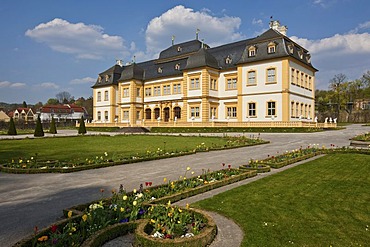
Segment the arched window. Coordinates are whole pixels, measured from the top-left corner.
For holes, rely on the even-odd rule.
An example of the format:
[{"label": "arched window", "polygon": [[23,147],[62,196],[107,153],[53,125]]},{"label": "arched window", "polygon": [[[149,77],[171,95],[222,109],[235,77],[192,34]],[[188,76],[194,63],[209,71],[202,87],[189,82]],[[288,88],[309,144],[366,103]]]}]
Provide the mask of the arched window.
[{"label": "arched window", "polygon": [[178,119],[181,119],[181,108],[179,106],[175,106],[177,107],[174,107],[174,117]]},{"label": "arched window", "polygon": [[151,112],[152,112],[150,108],[147,108],[145,111],[145,119],[148,119],[146,120],[151,119]]},{"label": "arched window", "polygon": [[159,108],[155,108],[154,111],[155,119],[158,119],[160,116],[160,109]]}]

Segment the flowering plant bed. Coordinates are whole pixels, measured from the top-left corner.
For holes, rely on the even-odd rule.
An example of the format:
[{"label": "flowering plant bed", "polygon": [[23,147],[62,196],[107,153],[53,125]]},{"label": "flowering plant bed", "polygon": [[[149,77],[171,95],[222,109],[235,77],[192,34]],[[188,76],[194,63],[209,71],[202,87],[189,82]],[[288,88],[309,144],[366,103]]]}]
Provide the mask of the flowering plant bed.
[{"label": "flowering plant bed", "polygon": [[[191,238],[203,232],[203,228],[208,230],[210,221],[199,216],[189,217],[192,215],[199,215],[191,213],[188,210],[170,206],[170,200],[175,201],[215,188],[256,175],[256,171],[246,171],[238,169],[232,169],[230,165],[221,170],[212,172],[208,171],[204,171],[202,175],[190,178],[186,178],[187,173],[192,173],[189,166],[178,181],[168,181],[164,178],[165,184],[152,187],[152,182],[146,182],[145,185],[141,185],[139,190],[135,190],[127,193],[121,184],[118,192],[112,190],[112,197],[103,199],[87,204],[79,205],[63,211],[67,219],[61,223],[56,223],[32,236],[17,244],[17,246],[47,246],[57,242],[59,246],[100,246],[94,243],[101,243],[133,230],[139,223],[136,221],[145,218],[158,222],[161,218],[165,220],[170,215],[176,218],[176,222],[168,222],[160,223],[166,230],[166,237],[177,238],[177,234],[171,234],[176,228],[176,232],[180,232],[186,221],[187,226],[193,225],[192,230],[186,231],[183,235]],[[208,234],[215,235],[215,230],[211,230],[204,231],[208,232],[206,238],[195,238],[197,243],[211,241]],[[153,203],[159,205],[160,203],[165,204],[165,212],[160,210],[163,206],[153,206]],[[127,223],[136,223],[125,225],[121,225]],[[194,220],[189,223],[190,218]]]},{"label": "flowering plant bed", "polygon": [[[322,154],[326,149],[325,147],[319,148],[317,144],[312,146],[308,146],[307,148],[301,148],[290,151],[291,152],[287,151],[285,153],[279,154],[276,156],[271,156],[269,155],[267,159],[261,160],[250,160],[248,164],[249,167],[256,167],[266,165],[264,166],[269,166],[276,169],[295,163],[315,156],[316,155]],[[332,147],[334,147],[333,144]]]},{"label": "flowering plant bed", "polygon": [[251,164],[242,165],[239,167],[240,169],[249,170],[255,170],[258,172],[256,173],[261,173],[270,172],[271,168],[270,166],[265,164],[261,164],[253,163],[253,165]]},{"label": "flowering plant bed", "polygon": [[166,151],[164,147],[153,150],[148,150],[143,153],[124,157],[118,155],[105,152],[101,155],[90,158],[73,160],[45,160],[41,161],[37,154],[27,158],[21,158],[13,159],[1,165],[0,166],[0,171],[10,173],[27,173],[25,174],[34,173],[66,173],[112,166],[160,159],[193,154],[198,152],[202,152],[250,146],[268,143],[268,142],[258,139],[251,139],[244,137],[227,137],[227,140],[225,144],[220,146],[215,144],[208,146],[204,143],[200,143],[194,148],[190,150],[189,149],[183,150]]},{"label": "flowering plant bed", "polygon": [[[216,225],[211,217],[208,216],[205,212],[189,208],[185,209],[178,207],[171,207],[168,205],[156,205],[149,208],[148,220],[140,223],[135,232],[136,242],[136,246],[159,246],[157,247],[166,246],[207,246],[212,242],[216,235],[217,231]],[[163,217],[164,215],[168,217]]]}]

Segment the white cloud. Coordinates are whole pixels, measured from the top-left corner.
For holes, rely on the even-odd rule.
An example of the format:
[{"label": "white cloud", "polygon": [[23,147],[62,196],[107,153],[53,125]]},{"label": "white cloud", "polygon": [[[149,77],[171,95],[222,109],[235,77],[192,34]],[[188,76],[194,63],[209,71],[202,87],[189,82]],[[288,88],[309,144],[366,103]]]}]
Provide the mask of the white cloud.
[{"label": "white cloud", "polygon": [[116,36],[111,36],[102,32],[104,31],[102,27],[94,25],[87,25],[83,23],[71,23],[63,19],[55,18],[55,19],[46,23],[42,23],[32,29],[26,31],[25,35],[33,39],[38,42],[47,44],[52,49],[59,52],[72,54],[81,59],[100,59],[105,56],[110,57],[116,54],[122,54],[127,52],[122,37]]},{"label": "white cloud", "polygon": [[370,21],[368,21],[360,24],[354,29],[349,32],[350,34],[353,33],[351,34],[355,33],[358,33],[363,30],[370,29]]},{"label": "white cloud", "polygon": [[370,53],[370,34],[368,33],[357,34],[353,33],[347,34],[337,34],[331,37],[318,40],[311,40],[300,38],[294,36],[290,38],[295,41],[307,49],[312,53],[320,55],[331,53],[335,53],[336,55],[341,54],[345,54]]},{"label": "white cloud", "polygon": [[257,19],[253,18],[252,23],[254,25],[263,26],[263,21],[261,19]]},{"label": "white cloud", "polygon": [[0,84],[0,88],[21,88],[26,86],[26,84],[24,83],[14,83],[7,81],[1,81]]},{"label": "white cloud", "polygon": [[151,20],[146,29],[146,37],[147,53],[153,55],[166,48],[171,45],[171,39],[172,35],[175,35],[175,43],[178,43],[194,39],[196,30],[197,28],[201,29],[199,35],[200,39],[205,39],[205,43],[211,46],[214,46],[231,42],[245,38],[242,34],[236,31],[240,28],[241,20],[239,17],[228,17],[230,16],[216,17],[211,15],[209,10],[195,11],[192,9],[179,5],[162,14],[162,15]]},{"label": "white cloud", "polygon": [[40,87],[47,89],[59,89],[59,85],[58,85],[55,83],[50,82],[47,82],[39,84]]},{"label": "white cloud", "polygon": [[96,82],[96,78],[88,77],[83,77],[85,78],[78,79],[74,79],[70,81],[70,84],[89,84],[94,83]]}]

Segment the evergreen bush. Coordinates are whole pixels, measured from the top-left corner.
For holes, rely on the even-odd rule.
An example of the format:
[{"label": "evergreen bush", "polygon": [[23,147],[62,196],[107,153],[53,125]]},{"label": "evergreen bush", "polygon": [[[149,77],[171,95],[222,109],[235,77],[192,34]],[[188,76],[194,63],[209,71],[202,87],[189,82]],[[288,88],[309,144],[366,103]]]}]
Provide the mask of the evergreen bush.
[{"label": "evergreen bush", "polygon": [[10,119],[10,120],[8,132],[8,135],[17,135],[17,133],[15,125],[13,118],[12,116]]},{"label": "evergreen bush", "polygon": [[36,122],[36,126],[34,134],[35,137],[43,137],[44,135],[44,133],[40,117],[39,115]]},{"label": "evergreen bush", "polygon": [[80,123],[78,131],[78,134],[82,134],[82,135],[87,133],[84,120],[83,116],[81,116]]},{"label": "evergreen bush", "polygon": [[51,122],[50,126],[49,133],[53,134],[57,134],[57,131],[54,117],[53,116]]}]

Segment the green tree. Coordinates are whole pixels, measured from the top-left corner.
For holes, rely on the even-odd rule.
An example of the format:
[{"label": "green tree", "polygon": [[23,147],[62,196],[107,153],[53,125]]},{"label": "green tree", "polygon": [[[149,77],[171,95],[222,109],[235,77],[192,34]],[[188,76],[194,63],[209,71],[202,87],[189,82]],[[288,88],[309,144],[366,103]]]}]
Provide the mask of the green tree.
[{"label": "green tree", "polygon": [[57,131],[54,117],[53,116],[51,122],[50,126],[49,133],[53,134],[57,134]]},{"label": "green tree", "polygon": [[58,99],[54,98],[49,98],[51,99],[47,99],[49,100],[45,103],[48,105],[55,105],[59,104],[59,103]]},{"label": "green tree", "polygon": [[28,106],[26,102],[27,101],[23,101],[22,106],[24,108],[28,108]]},{"label": "green tree", "polygon": [[44,133],[40,117],[39,115],[36,122],[36,126],[34,134],[35,137],[40,137],[44,136]]},{"label": "green tree", "polygon": [[84,120],[83,116],[81,116],[80,123],[78,131],[78,134],[82,134],[83,135],[87,133]]},{"label": "green tree", "polygon": [[13,118],[12,116],[10,119],[8,133],[6,134],[11,135],[17,135],[17,133],[15,125]]}]

